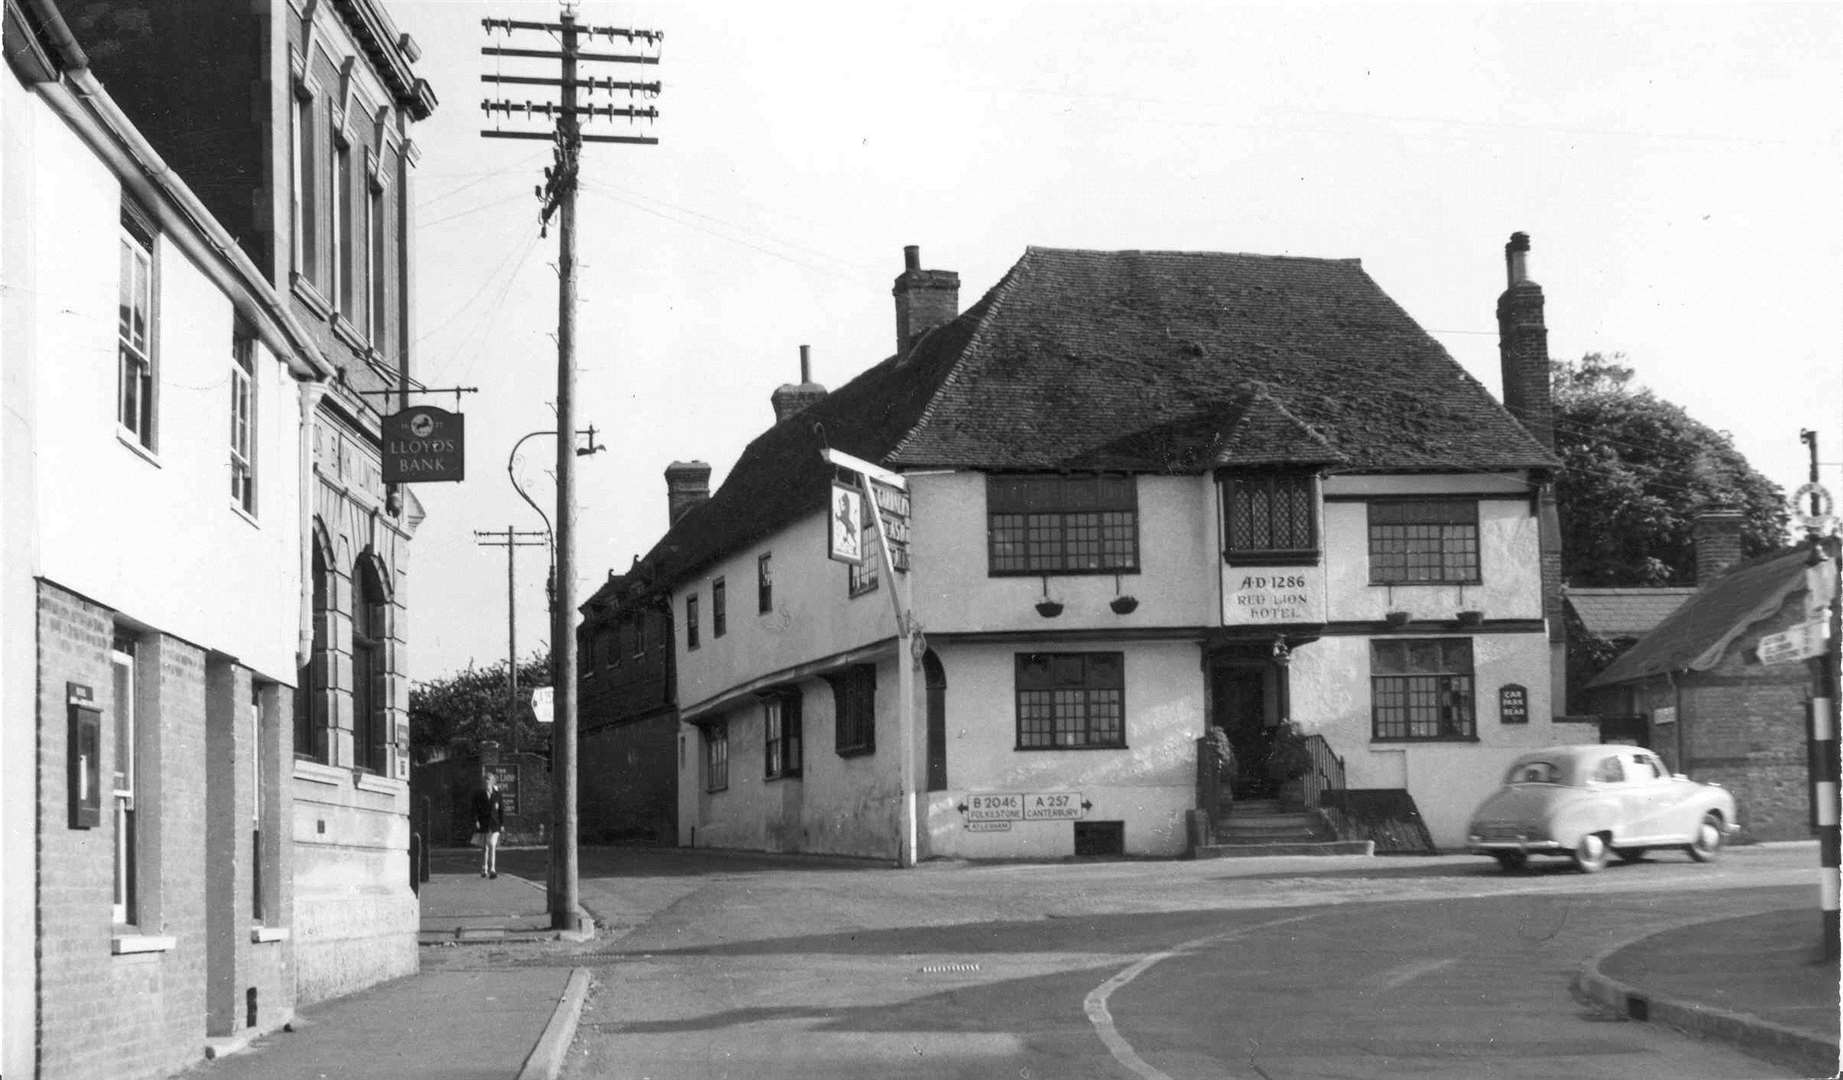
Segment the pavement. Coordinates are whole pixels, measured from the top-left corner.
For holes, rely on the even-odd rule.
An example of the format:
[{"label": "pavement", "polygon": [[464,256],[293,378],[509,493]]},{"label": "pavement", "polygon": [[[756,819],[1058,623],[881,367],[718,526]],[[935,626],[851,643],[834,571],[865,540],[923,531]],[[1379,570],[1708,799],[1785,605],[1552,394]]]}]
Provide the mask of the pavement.
[{"label": "pavement", "polygon": [[[457,869],[478,855],[460,850],[434,853],[434,871],[421,890],[421,933],[425,962],[420,973],[300,1010],[287,1027],[186,1072],[189,1080],[557,1080],[591,982],[587,968],[569,966],[567,951],[546,963],[469,965],[428,962],[431,950],[455,950],[543,942],[582,943],[593,938],[595,924],[632,927],[649,919],[648,898],[664,907],[669,896],[640,888],[630,892],[632,910],[583,912],[586,932],[563,934],[550,928],[543,884],[505,873],[493,880]],[[1837,1077],[1839,1070],[1839,972],[1837,959],[1820,959],[1821,918],[1813,906],[1682,924],[1616,946],[1590,959],[1574,977],[1575,992],[1624,1019],[1662,1023],[1697,1037],[1718,1039],[1808,1077]]]}]

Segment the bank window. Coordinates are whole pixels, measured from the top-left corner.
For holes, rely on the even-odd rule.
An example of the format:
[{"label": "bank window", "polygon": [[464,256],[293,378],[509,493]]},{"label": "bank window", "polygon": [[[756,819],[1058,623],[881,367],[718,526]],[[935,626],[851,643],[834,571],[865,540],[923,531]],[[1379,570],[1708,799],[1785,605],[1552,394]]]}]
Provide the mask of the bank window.
[{"label": "bank window", "polygon": [[135,798],[138,758],[136,730],[136,644],[131,637],[116,635],[111,653],[114,701],[112,791],[113,833],[113,872],[112,919],[116,925],[134,925],[137,921],[137,880],[136,809]]},{"label": "bank window", "polygon": [[1222,482],[1225,548],[1225,559],[1242,564],[1277,564],[1316,561],[1318,553],[1316,526],[1317,504],[1314,475],[1273,473],[1228,476]]},{"label": "bank window", "polygon": [[1088,653],[1023,653],[1016,657],[1017,745],[1019,749],[1114,748],[1125,747],[1123,654],[1116,652]]},{"label": "bank window", "polygon": [[686,597],[686,634],[687,648],[694,650],[700,648],[699,609],[699,598],[696,594]]},{"label": "bank window", "polygon": [[119,241],[118,340],[118,385],[117,418],[121,429],[138,444],[151,450],[155,448],[155,377],[154,358],[155,324],[153,256],[154,234],[150,226],[138,215],[124,206]]},{"label": "bank window", "polygon": [[989,572],[992,576],[1063,573],[1138,572],[1136,483],[1131,476],[1087,474],[1079,475],[988,476],[987,481]]},{"label": "bank window", "polygon": [[1400,639],[1371,642],[1372,732],[1375,740],[1470,740],[1476,737],[1472,641],[1467,638],[1444,639]]},{"label": "bank window", "polygon": [[764,774],[767,780],[801,776],[803,763],[803,738],[800,694],[793,690],[781,690],[762,695],[764,730]]},{"label": "bank window", "polygon": [[710,792],[726,791],[729,781],[729,747],[727,722],[716,722],[705,727],[703,733],[705,756],[705,791]]},{"label": "bank window", "polygon": [[726,583],[724,578],[717,578],[712,584],[712,636],[719,638],[725,635],[727,631],[726,608]]},{"label": "bank window", "polygon": [[1368,540],[1371,584],[1396,584],[1480,583],[1478,507],[1475,499],[1377,501],[1368,504]]},{"label": "bank window", "polygon": [[386,643],[388,635],[387,602],[378,572],[369,557],[363,557],[354,568],[355,590],[351,644],[353,729],[354,748],[358,766],[375,773],[388,774],[389,729]]},{"label": "bank window", "polygon": [[333,588],[323,546],[317,542],[312,544],[312,584],[311,609],[313,638],[308,661],[299,667],[294,710],[294,756],[298,759],[330,763],[327,695],[331,609],[329,603]]},{"label": "bank window", "polygon": [[319,187],[315,130],[317,113],[312,89],[305,84],[297,84],[292,102],[291,145],[291,267],[295,274],[311,282],[318,282],[320,271],[318,240],[319,213],[316,201]]},{"label": "bank window", "polygon": [[234,504],[247,513],[255,514],[255,452],[254,435],[256,400],[254,376],[254,339],[247,330],[240,328],[233,336],[230,372],[231,399],[230,406],[230,462],[231,496]]},{"label": "bank window", "polygon": [[375,350],[383,352],[386,329],[384,317],[386,300],[385,200],[383,186],[377,178],[376,157],[367,152],[368,167],[365,188],[365,246],[367,255],[369,288],[368,301],[365,306],[367,339]]},{"label": "bank window", "polygon": [[876,670],[873,664],[858,664],[848,668],[842,673],[827,677],[833,691],[835,706],[835,746],[837,754],[844,756],[873,753],[875,749],[875,716]]},{"label": "bank window", "polygon": [[353,177],[351,148],[342,132],[335,131],[332,155],[331,195],[332,295],[340,310],[350,320],[355,311],[355,278],[352,210],[351,205]]}]

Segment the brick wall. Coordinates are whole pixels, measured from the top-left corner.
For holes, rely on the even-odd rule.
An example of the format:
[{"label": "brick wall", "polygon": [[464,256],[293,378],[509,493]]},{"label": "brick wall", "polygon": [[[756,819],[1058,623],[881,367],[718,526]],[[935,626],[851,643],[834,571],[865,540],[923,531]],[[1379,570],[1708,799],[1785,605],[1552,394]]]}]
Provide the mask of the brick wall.
[{"label": "brick wall", "polygon": [[677,833],[677,721],[675,711],[633,722],[584,730],[579,737],[579,806],[581,835],[586,841],[604,843],[612,841],[674,843]]}]

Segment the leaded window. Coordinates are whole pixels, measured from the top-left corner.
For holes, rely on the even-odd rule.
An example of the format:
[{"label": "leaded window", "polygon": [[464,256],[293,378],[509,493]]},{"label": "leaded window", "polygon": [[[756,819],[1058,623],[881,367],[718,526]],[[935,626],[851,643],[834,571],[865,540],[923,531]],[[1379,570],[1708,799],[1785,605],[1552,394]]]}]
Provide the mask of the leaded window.
[{"label": "leaded window", "polygon": [[988,476],[987,483],[989,570],[990,575],[1138,572],[1137,488],[1132,476],[1085,474],[1073,475]]},{"label": "leaded window", "polygon": [[1023,653],[1016,657],[1017,741],[1018,749],[1109,748],[1125,747],[1123,654],[1117,652],[1091,653]]},{"label": "leaded window", "polygon": [[1372,733],[1375,740],[1470,740],[1476,737],[1473,655],[1471,638],[1378,640],[1372,642]]},{"label": "leaded window", "polygon": [[803,754],[801,699],[797,691],[785,690],[765,694],[761,697],[764,722],[764,774],[767,780],[799,776],[802,772]]},{"label": "leaded window", "polygon": [[1480,583],[1478,507],[1475,499],[1439,499],[1376,501],[1368,504],[1368,540],[1371,583],[1379,584]]},{"label": "leaded window", "polygon": [[1315,477],[1308,473],[1271,473],[1229,476],[1223,480],[1225,555],[1230,561],[1244,563],[1316,561],[1318,552]]}]

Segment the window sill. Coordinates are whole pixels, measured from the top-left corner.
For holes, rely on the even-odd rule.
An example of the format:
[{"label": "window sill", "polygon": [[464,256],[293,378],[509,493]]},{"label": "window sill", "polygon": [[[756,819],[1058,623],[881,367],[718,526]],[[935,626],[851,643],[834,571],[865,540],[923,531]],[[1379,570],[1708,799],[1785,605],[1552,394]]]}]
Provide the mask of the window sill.
[{"label": "window sill", "polygon": [[1372,736],[1370,741],[1372,745],[1406,746],[1421,744],[1464,744],[1481,742],[1480,738],[1475,735],[1460,735],[1425,737],[1382,737]]},{"label": "window sill", "polygon": [[1427,587],[1433,588],[1457,586],[1480,586],[1484,584],[1482,577],[1464,579],[1438,580],[1388,581],[1371,579],[1368,584],[1373,588],[1404,588]]},{"label": "window sill", "polygon": [[323,319],[332,315],[332,308],[309,278],[296,270],[291,279],[292,290],[297,299],[301,300],[313,313]]},{"label": "window sill", "polygon": [[116,437],[121,444],[150,464],[158,468],[163,466],[156,452],[141,442],[136,435],[118,424],[116,431]]},{"label": "window sill", "polygon": [[332,325],[335,336],[358,353],[365,356],[369,365],[369,344],[357,331],[351,322],[342,314],[335,313],[332,317]]},{"label": "window sill", "polygon": [[253,528],[260,530],[261,524],[254,514],[233,500],[230,507],[234,515],[240,518]]},{"label": "window sill", "polygon": [[381,794],[394,795],[404,790],[408,786],[402,781],[390,779],[382,774],[365,771],[354,770],[354,788]]},{"label": "window sill", "polygon": [[287,927],[256,925],[252,925],[250,932],[250,940],[252,944],[270,943],[286,941],[290,938],[290,931]]},{"label": "window sill", "polygon": [[1315,549],[1310,551],[1223,551],[1224,563],[1231,566],[1317,566],[1320,562],[1320,552]]},{"label": "window sill", "polygon": [[1002,570],[988,569],[988,578],[1072,577],[1079,576],[1100,577],[1118,575],[1137,575],[1142,572],[1138,564],[1129,567],[1107,568],[1057,569],[1008,569]]},{"label": "window sill", "polygon": [[334,786],[340,785],[348,776],[347,771],[321,762],[298,759],[294,762],[293,779]]},{"label": "window sill", "polygon": [[876,751],[874,744],[864,745],[837,748],[836,753],[838,757],[845,758],[862,757],[874,755]]},{"label": "window sill", "polygon": [[770,783],[786,781],[798,781],[803,779],[803,773],[797,772],[766,776],[764,776],[764,783]]},{"label": "window sill", "polygon": [[111,955],[124,955],[161,952],[170,951],[176,947],[176,937],[120,933],[116,933],[111,940]]},{"label": "window sill", "polygon": [[1129,749],[1126,743],[1114,744],[1075,745],[1057,746],[1029,746],[1017,745],[1013,749],[1018,752],[1074,752],[1097,751],[1117,751]]}]

